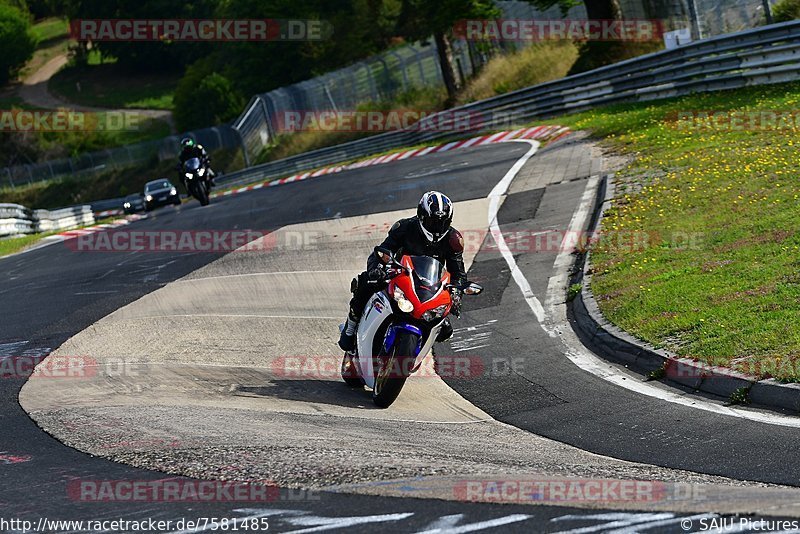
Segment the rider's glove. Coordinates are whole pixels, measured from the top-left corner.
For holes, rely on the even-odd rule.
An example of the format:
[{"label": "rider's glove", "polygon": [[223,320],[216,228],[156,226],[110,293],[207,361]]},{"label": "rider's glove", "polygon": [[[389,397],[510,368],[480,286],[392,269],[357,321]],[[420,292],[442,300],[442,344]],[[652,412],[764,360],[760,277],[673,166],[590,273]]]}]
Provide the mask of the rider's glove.
[{"label": "rider's glove", "polygon": [[384,281],[386,277],[386,273],[384,271],[381,267],[377,267],[370,269],[367,273],[367,278],[370,283],[376,283]]},{"label": "rider's glove", "polygon": [[451,288],[452,312],[456,317],[460,317],[461,303],[463,292],[461,289],[453,287],[455,288]]}]

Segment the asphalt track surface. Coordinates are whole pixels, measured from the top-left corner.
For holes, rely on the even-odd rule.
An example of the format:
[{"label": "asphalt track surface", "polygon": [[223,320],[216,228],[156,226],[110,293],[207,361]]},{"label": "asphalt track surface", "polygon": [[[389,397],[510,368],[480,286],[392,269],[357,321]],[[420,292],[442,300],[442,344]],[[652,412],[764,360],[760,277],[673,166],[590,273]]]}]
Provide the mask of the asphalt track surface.
[{"label": "asphalt track surface", "polygon": [[[529,360],[510,376],[488,380],[447,381],[457,392],[500,421],[588,450],[617,458],[746,480],[798,486],[800,468],[795,464],[797,430],[703,412],[628,392],[582,371],[563,357],[563,350],[536,325],[496,255],[479,253],[470,275],[485,284],[486,292],[471,303],[458,326],[489,325],[492,343],[480,352],[488,361],[513,354]],[[0,380],[1,452],[24,460],[0,465],[4,483],[0,491],[0,506],[3,518],[116,519],[271,516],[271,530],[284,531],[334,525],[333,517],[372,516],[392,524],[391,531],[414,532],[473,523],[491,529],[530,531],[535,520],[535,531],[557,531],[586,527],[599,532],[605,522],[643,521],[625,516],[562,507],[479,504],[433,500],[325,494],[314,500],[285,500],[255,511],[233,504],[125,503],[79,503],[68,498],[65,487],[69,479],[163,479],[163,474],[134,469],[70,449],[40,430],[20,407],[17,397],[25,377]],[[139,230],[254,229],[265,231],[290,224],[396,210],[415,205],[423,191],[443,189],[457,202],[485,197],[497,181],[529,148],[527,144],[511,143],[445,154],[345,172],[320,179],[219,199],[206,209],[193,204],[162,210],[135,225]],[[171,252],[151,254],[77,253],[61,243],[0,260],[1,356],[46,353],[111,312],[221,257],[223,254]],[[498,215],[501,225],[533,224],[536,229],[567,224],[585,185],[579,181],[552,185],[539,194],[521,193],[526,198],[510,196]],[[535,292],[544,296],[554,257],[543,254],[518,260]],[[375,524],[343,520],[337,526],[352,530],[372,530]],[[649,517],[649,521],[664,521],[665,532],[678,523],[667,516]],[[416,177],[397,183],[396,174]]]}]

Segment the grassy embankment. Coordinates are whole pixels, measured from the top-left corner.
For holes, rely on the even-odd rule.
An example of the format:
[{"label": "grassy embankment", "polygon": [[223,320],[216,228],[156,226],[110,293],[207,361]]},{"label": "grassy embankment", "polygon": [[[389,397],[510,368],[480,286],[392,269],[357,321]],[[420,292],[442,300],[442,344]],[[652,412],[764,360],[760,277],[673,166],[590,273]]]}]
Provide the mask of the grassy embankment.
[{"label": "grassy embankment", "polygon": [[[475,78],[468,82],[457,99],[459,105],[526,87],[565,76],[578,57],[578,49],[570,42],[548,42],[527,47],[517,52],[492,58]],[[312,130],[278,136],[274,144],[260,156],[258,163],[281,159],[293,155],[375,134],[380,132],[337,132]],[[414,89],[399,95],[389,102],[365,103],[357,107],[358,111],[372,111],[419,112],[430,113],[444,109],[447,94],[444,90],[424,89]]]},{"label": "grassy embankment", "polygon": [[606,318],[640,338],[685,357],[783,381],[800,381],[800,331],[795,323],[800,316],[800,189],[797,179],[797,124],[793,121],[772,123],[764,120],[759,127],[726,127],[724,123],[676,121],[679,113],[699,111],[792,113],[795,120],[800,98],[800,84],[786,84],[699,95],[648,104],[621,105],[556,119],[552,122],[590,131],[615,150],[635,155],[637,159],[619,175],[617,196],[602,225],[606,236],[594,249],[592,289]]},{"label": "grassy embankment", "polygon": [[34,245],[46,237],[54,234],[50,233],[34,234],[17,237],[6,238],[0,239],[0,258],[12,254],[19,252]]},{"label": "grassy embankment", "polygon": [[117,64],[115,60],[103,60],[97,52],[90,52],[86,65],[69,65],[60,71],[50,80],[49,89],[70,102],[92,107],[116,109],[148,109],[171,110],[173,105],[173,95],[181,73],[155,73],[145,74],[128,72]]}]

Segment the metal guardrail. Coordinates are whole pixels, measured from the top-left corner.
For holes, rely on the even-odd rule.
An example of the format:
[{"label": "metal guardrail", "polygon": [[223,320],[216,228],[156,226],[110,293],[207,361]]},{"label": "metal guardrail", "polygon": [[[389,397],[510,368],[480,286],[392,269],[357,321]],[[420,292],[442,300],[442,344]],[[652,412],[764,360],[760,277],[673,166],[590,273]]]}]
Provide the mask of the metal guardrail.
[{"label": "metal guardrail", "polygon": [[56,210],[32,210],[17,204],[0,204],[0,237],[8,237],[45,232],[65,230],[93,224],[95,220],[91,207],[87,205],[63,208]]},{"label": "metal guardrail", "polygon": [[37,221],[37,231],[42,232],[57,231],[70,229],[93,224],[95,221],[93,212],[91,206],[87,205],[83,205],[58,209],[59,210],[34,210],[33,214]]},{"label": "metal guardrail", "polygon": [[275,178],[406,146],[464,135],[452,127],[460,113],[480,117],[478,126],[471,132],[491,130],[567,113],[583,111],[599,106],[625,102],[646,101],[695,93],[790,81],[800,80],[800,21],[792,21],[721,36],[642,56],[590,71],[472,103],[425,118],[412,130],[402,130],[384,133],[256,166],[226,175],[218,181],[228,186]]}]

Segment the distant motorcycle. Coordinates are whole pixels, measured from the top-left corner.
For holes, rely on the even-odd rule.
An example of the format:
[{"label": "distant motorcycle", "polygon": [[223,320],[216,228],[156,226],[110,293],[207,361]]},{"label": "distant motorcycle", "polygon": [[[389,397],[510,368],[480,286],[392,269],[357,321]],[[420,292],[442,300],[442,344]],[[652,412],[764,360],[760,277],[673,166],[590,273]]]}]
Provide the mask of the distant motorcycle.
[{"label": "distant motorcycle", "polygon": [[202,162],[200,158],[190,158],[183,164],[184,182],[190,195],[197,199],[203,207],[209,204],[209,189],[208,176],[209,168]]},{"label": "distant motorcycle", "polygon": [[420,367],[425,356],[431,349],[447,316],[453,311],[457,314],[459,302],[453,295],[455,290],[461,290],[466,295],[476,295],[484,289],[477,284],[469,282],[465,286],[458,287],[450,284],[450,275],[443,264],[434,258],[426,256],[404,256],[398,261],[388,249],[376,247],[375,252],[388,267],[389,284],[387,289],[374,294],[366,306],[357,330],[355,351],[344,353],[341,369],[341,377],[351,387],[372,387],[373,402],[380,407],[388,407],[396,400],[408,377]]}]

